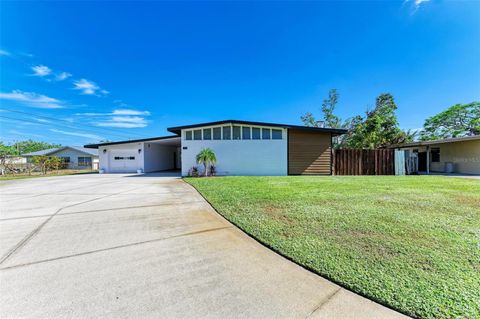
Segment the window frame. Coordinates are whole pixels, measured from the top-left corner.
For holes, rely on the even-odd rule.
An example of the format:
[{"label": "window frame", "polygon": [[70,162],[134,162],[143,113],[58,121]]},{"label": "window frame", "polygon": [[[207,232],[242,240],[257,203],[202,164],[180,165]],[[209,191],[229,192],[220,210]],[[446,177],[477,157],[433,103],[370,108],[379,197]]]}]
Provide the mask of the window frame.
[{"label": "window frame", "polygon": [[185,131],[185,140],[193,140],[193,131],[191,130],[187,130],[189,131]]},{"label": "window frame", "polygon": [[91,156],[78,156],[77,159],[77,165],[80,166],[85,167],[92,166],[92,163],[93,161]]},{"label": "window frame", "polygon": [[[202,130],[202,140],[212,140],[212,128],[205,128],[203,129]],[[210,134],[208,138],[207,138],[205,133],[208,132],[210,133],[208,134]]]},{"label": "window frame", "polygon": [[[271,140],[271,129],[269,128],[262,128],[261,131],[261,139],[264,140]],[[268,133],[268,138],[265,138],[265,134],[263,133]]]},{"label": "window frame", "polygon": [[[251,130],[251,139],[254,140],[261,140],[261,128],[257,127],[252,127]],[[258,136],[256,137],[254,136],[254,132],[256,131],[258,132]]]},{"label": "window frame", "polygon": [[244,140],[251,140],[251,127],[249,126],[242,126],[241,133],[241,139]]},{"label": "window frame", "polygon": [[115,155],[114,160],[135,160],[135,156],[116,156]]},{"label": "window frame", "polygon": [[[222,126],[222,140],[232,140],[232,126]],[[225,132],[226,131],[228,132],[228,136],[226,139]]]},{"label": "window frame", "polygon": [[[198,140],[202,140],[202,129],[195,129],[197,130],[193,130],[193,140],[198,141]],[[198,136],[196,136],[196,132],[197,133],[201,134]],[[200,138],[197,138],[198,137]]]},{"label": "window frame", "polygon": [[[222,140],[222,127],[213,127],[212,130],[212,140]],[[219,134],[217,139],[216,137],[215,139],[215,132],[217,129]]]},{"label": "window frame", "polygon": [[[282,129],[272,129],[271,132],[271,139],[274,140],[282,140],[283,138],[283,133]],[[279,138],[274,137],[274,132],[279,133],[280,133],[280,134]]]},{"label": "window frame", "polygon": [[[242,131],[241,126],[234,126],[236,125],[232,126],[232,140],[241,140],[242,138]],[[236,133],[238,133],[238,138],[234,138],[236,137]],[[238,132],[236,132],[236,129],[238,129]]]}]

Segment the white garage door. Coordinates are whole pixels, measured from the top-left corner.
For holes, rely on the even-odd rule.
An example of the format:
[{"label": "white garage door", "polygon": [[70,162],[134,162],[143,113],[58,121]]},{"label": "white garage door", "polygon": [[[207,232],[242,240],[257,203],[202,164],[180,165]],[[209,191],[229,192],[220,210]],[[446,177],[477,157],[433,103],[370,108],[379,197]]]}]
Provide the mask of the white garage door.
[{"label": "white garage door", "polygon": [[110,153],[109,163],[110,161],[110,171],[115,172],[134,172],[141,167],[138,166],[138,161],[137,154],[136,150],[112,150]]}]

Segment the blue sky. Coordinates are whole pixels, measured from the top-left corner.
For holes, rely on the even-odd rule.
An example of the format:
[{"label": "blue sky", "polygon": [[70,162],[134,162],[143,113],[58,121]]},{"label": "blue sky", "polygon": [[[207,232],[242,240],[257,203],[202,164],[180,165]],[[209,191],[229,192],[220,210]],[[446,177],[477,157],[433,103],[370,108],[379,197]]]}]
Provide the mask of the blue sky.
[{"label": "blue sky", "polygon": [[308,111],[318,114],[321,103],[330,88],[336,88],[340,94],[338,113],[343,118],[361,114],[374,105],[375,97],[384,92],[392,92],[399,107],[398,116],[402,128],[420,128],[426,118],[456,103],[465,103],[480,99],[480,1],[409,1],[270,2],[0,2],[0,104],[1,140],[9,142],[30,138],[73,145],[94,142],[100,139],[118,140],[165,135],[167,127],[198,122],[232,119],[300,124],[300,115]]}]

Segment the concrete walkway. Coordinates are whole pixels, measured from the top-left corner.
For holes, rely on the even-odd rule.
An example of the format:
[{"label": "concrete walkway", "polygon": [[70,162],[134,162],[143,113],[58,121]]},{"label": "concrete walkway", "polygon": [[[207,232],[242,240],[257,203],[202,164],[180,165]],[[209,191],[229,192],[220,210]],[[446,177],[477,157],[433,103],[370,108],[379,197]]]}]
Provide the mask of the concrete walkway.
[{"label": "concrete walkway", "polygon": [[0,182],[1,203],[0,226],[0,318],[97,318],[101,317],[120,318],[381,318],[404,318],[404,316],[350,292],[292,263],[259,244],[219,216],[192,187],[177,178],[157,175],[138,176],[118,175],[78,175],[70,176]]}]

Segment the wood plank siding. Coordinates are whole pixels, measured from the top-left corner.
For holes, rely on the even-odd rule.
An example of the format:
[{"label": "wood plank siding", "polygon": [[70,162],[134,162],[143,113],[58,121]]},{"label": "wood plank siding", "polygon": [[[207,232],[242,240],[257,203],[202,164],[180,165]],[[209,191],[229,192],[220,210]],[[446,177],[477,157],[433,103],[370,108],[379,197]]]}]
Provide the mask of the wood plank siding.
[{"label": "wood plank siding", "polygon": [[331,175],[331,133],[319,132],[313,132],[300,130],[288,129],[288,173],[291,175]]}]

